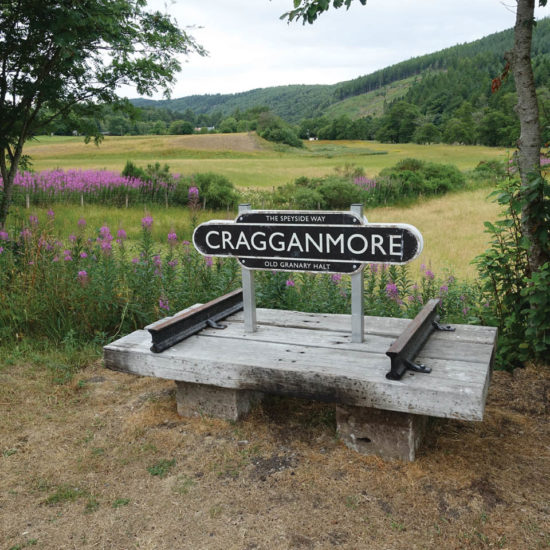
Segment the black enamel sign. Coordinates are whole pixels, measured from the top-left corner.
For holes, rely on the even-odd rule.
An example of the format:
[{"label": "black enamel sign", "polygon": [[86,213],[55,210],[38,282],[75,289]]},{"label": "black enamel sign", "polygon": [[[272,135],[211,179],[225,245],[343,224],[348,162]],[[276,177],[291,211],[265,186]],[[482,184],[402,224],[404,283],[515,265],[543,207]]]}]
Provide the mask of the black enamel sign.
[{"label": "black enamel sign", "polygon": [[251,211],[240,214],[235,221],[214,220],[198,225],[193,235],[193,243],[201,254],[211,256],[236,256],[242,265],[250,269],[351,273],[358,270],[366,263],[404,264],[416,258],[422,250],[422,236],[415,227],[405,224],[363,224],[362,220],[350,212],[328,212],[264,211]]}]

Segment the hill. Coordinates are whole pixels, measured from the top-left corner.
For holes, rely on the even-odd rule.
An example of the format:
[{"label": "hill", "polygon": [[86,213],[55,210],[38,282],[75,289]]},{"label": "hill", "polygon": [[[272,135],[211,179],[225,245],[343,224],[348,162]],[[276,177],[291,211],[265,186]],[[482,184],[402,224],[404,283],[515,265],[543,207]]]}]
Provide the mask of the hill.
[{"label": "hill", "polygon": [[[197,114],[211,114],[217,112],[225,116],[237,111],[244,111],[259,105],[267,106],[274,113],[290,123],[297,123],[303,119],[325,115],[331,117],[346,115],[356,119],[367,115],[380,116],[391,102],[401,98],[418,106],[423,114],[452,111],[464,100],[483,105],[490,102],[491,88],[491,79],[500,74],[504,66],[503,55],[513,45],[513,30],[509,29],[468,43],[458,45],[433,53],[413,58],[363,76],[333,85],[294,85],[265,88],[234,94],[195,95],[176,99],[155,101],[143,99],[131,100],[135,105],[141,107],[158,107],[182,113],[189,109]],[[533,39],[533,62],[538,86],[546,86],[550,79],[550,19],[542,19],[536,26]],[[509,85],[505,92],[514,89]]]}]

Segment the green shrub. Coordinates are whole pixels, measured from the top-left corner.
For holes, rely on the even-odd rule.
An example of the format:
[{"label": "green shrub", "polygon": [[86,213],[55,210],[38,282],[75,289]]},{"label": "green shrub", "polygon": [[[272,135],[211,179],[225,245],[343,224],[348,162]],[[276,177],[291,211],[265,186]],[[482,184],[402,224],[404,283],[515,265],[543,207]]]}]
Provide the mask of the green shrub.
[{"label": "green shrub", "polygon": [[295,208],[300,209],[310,210],[319,209],[324,202],[324,198],[317,190],[301,187],[294,193],[294,200]]},{"label": "green shrub", "polygon": [[199,196],[205,207],[213,209],[220,209],[229,207],[233,207],[238,204],[239,198],[238,192],[235,189],[233,184],[229,179],[222,175],[209,172],[209,173],[194,174],[194,181],[199,190]]},{"label": "green shrub", "polygon": [[491,160],[487,161],[482,161],[474,168],[473,173],[475,177],[482,179],[489,180],[495,182],[503,180],[507,176],[507,172],[505,164],[501,161],[495,160]]},{"label": "green shrub", "polygon": [[401,161],[394,166],[381,171],[378,178],[378,184],[371,197],[371,203],[378,204],[397,202],[402,199],[416,198],[422,195],[425,196],[443,194],[449,191],[463,188],[467,182],[464,176],[455,166],[436,163],[428,163],[415,159],[408,158]]},{"label": "green shrub", "polygon": [[296,132],[290,126],[284,126],[282,127],[269,127],[260,133],[261,137],[271,142],[282,143],[294,147],[300,148],[304,147],[302,140],[298,136]]},{"label": "green shrub", "polygon": [[335,176],[330,176],[323,179],[322,183],[319,185],[318,190],[323,199],[322,204],[324,208],[333,209],[349,209],[350,205],[354,203],[362,202],[362,194],[361,189],[351,182],[345,179]]},{"label": "green shrub", "polygon": [[500,327],[496,361],[498,366],[512,368],[520,365],[530,359],[549,359],[550,349],[550,262],[545,263],[533,273],[529,264],[530,242],[522,228],[521,213],[526,204],[532,205],[530,214],[537,227],[537,237],[543,247],[546,258],[550,257],[550,186],[544,178],[536,177],[526,186],[521,186],[519,179],[502,182],[493,194],[504,209],[504,218],[494,223],[486,222],[486,228],[491,237],[491,247],[476,259],[484,295],[485,311],[482,310],[482,322]]},{"label": "green shrub", "polygon": [[134,178],[139,179],[146,182],[147,176],[146,171],[136,165],[131,161],[127,160],[125,167],[122,171],[122,175],[126,177]]}]

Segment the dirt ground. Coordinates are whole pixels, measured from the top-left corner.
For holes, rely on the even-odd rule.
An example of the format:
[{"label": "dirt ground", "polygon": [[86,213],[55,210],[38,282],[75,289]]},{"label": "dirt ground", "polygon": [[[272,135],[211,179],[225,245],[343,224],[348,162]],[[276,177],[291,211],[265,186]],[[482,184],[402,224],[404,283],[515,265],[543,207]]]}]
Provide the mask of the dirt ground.
[{"label": "dirt ground", "polygon": [[106,371],[99,361],[78,373],[68,385],[55,384],[47,370],[28,363],[2,367],[0,376],[0,548],[95,549],[367,549],[499,548],[516,550],[550,548],[550,367],[519,369],[514,374],[494,372],[484,422],[436,421],[416,462],[407,464],[360,456],[336,439],[332,406],[272,397],[242,422],[233,423],[205,418],[183,419],[176,414],[174,383]]}]

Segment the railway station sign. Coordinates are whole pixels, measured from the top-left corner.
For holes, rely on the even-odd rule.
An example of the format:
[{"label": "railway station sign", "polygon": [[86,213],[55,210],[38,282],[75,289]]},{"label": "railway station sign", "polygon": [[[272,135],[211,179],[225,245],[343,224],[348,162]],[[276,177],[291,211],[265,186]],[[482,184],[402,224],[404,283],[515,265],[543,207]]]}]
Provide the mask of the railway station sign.
[{"label": "railway station sign", "polygon": [[416,258],[422,250],[423,243],[421,233],[414,227],[407,224],[391,224],[367,223],[352,212],[294,211],[251,211],[239,213],[235,221],[214,220],[203,223],[196,228],[193,235],[193,243],[200,253],[207,256],[235,256],[243,266],[249,269],[338,273],[352,273],[358,271],[367,263],[404,264]]}]

